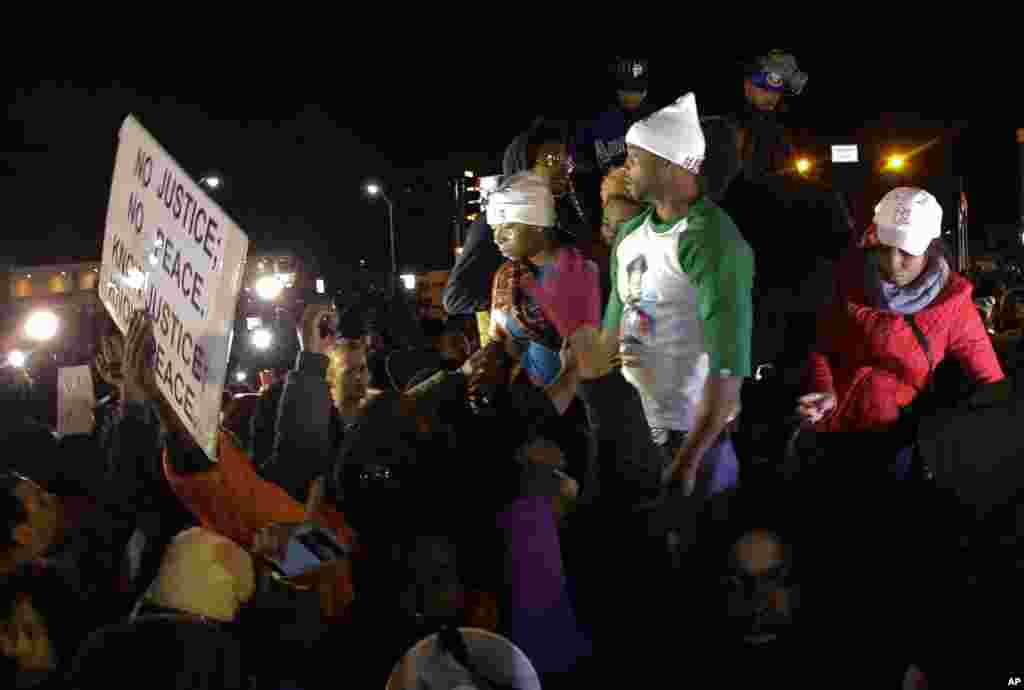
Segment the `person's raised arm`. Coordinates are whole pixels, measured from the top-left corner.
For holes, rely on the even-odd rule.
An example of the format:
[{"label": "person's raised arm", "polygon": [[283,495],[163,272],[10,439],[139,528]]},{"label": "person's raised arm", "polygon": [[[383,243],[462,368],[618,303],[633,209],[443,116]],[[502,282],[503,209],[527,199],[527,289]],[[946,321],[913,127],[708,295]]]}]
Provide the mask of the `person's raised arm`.
[{"label": "person's raised arm", "polygon": [[[284,480],[276,475],[281,471],[287,472],[289,459],[310,458],[315,462],[328,458],[331,450],[330,429],[332,406],[326,375],[328,361],[327,352],[333,340],[332,336],[321,337],[320,323],[323,318],[330,316],[330,307],[323,305],[308,305],[299,324],[300,351],[296,368],[287,375],[277,409],[273,452],[259,471],[270,481]],[[306,488],[286,487],[304,492]]]},{"label": "person's raised arm", "polygon": [[474,222],[468,230],[464,246],[449,276],[443,295],[443,305],[447,313],[453,315],[464,315],[486,310],[490,302],[493,277],[504,261],[493,239],[493,231],[482,216]]}]

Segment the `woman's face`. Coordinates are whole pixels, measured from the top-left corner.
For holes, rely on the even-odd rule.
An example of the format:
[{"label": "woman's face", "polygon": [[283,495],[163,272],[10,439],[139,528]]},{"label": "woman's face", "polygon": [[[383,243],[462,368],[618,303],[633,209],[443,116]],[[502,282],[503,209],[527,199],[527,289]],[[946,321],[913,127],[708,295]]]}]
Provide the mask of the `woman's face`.
[{"label": "woman's face", "polygon": [[501,254],[510,260],[523,260],[542,252],[545,247],[544,233],[543,228],[522,223],[503,223],[494,228],[494,239]]},{"label": "woman's face", "polygon": [[915,256],[894,247],[883,246],[873,250],[873,258],[877,263],[882,279],[901,287],[907,286],[920,276],[928,262],[928,255]]},{"label": "woman's face", "polygon": [[640,210],[640,206],[624,199],[614,198],[608,201],[604,208],[601,229],[602,238],[607,246],[611,246],[614,242],[618,229],[622,223],[634,217]]}]

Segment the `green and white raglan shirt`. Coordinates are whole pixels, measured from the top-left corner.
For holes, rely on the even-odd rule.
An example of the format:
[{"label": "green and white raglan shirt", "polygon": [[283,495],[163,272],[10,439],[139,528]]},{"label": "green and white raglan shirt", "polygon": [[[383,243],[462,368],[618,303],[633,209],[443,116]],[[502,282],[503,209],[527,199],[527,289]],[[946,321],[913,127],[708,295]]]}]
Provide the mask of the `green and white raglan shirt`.
[{"label": "green and white raglan shirt", "polygon": [[612,292],[604,320],[604,330],[618,330],[622,353],[639,356],[644,366],[638,369],[622,369],[625,376],[640,392],[651,428],[688,431],[692,426],[708,374],[746,377],[751,375],[752,301],[754,255],[729,216],[715,203],[703,197],[692,205],[685,219],[669,224],[656,224],[653,208],[625,224],[619,232],[611,258]]}]

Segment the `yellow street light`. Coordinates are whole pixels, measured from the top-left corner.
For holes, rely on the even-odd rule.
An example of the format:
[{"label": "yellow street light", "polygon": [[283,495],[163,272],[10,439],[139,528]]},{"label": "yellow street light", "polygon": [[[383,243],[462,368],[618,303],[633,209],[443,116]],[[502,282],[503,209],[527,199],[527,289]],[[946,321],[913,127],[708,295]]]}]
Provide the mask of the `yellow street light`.
[{"label": "yellow street light", "polygon": [[896,154],[889,157],[886,162],[886,168],[890,170],[901,170],[905,166],[906,160],[904,156]]},{"label": "yellow street light", "polygon": [[806,158],[802,158],[796,161],[796,167],[797,171],[801,174],[805,174],[811,169],[812,165],[811,161]]}]

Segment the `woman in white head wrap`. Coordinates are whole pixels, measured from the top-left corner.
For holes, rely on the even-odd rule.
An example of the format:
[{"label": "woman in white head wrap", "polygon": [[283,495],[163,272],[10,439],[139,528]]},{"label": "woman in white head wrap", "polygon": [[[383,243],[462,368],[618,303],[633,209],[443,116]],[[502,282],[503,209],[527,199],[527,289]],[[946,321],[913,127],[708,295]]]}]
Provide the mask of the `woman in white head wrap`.
[{"label": "woman in white head wrap", "polygon": [[555,203],[548,183],[536,174],[525,172],[510,176],[488,197],[487,212],[488,224],[494,228],[494,238],[500,253],[509,260],[498,270],[493,282],[490,337],[503,342],[533,383],[541,386],[551,384],[561,372],[560,349],[565,325],[553,321],[535,298],[537,287],[542,288],[550,296],[551,291],[572,290],[572,311],[583,321],[598,323],[600,315],[600,297],[599,275],[596,265],[584,259],[577,249],[565,246],[557,239]]}]

